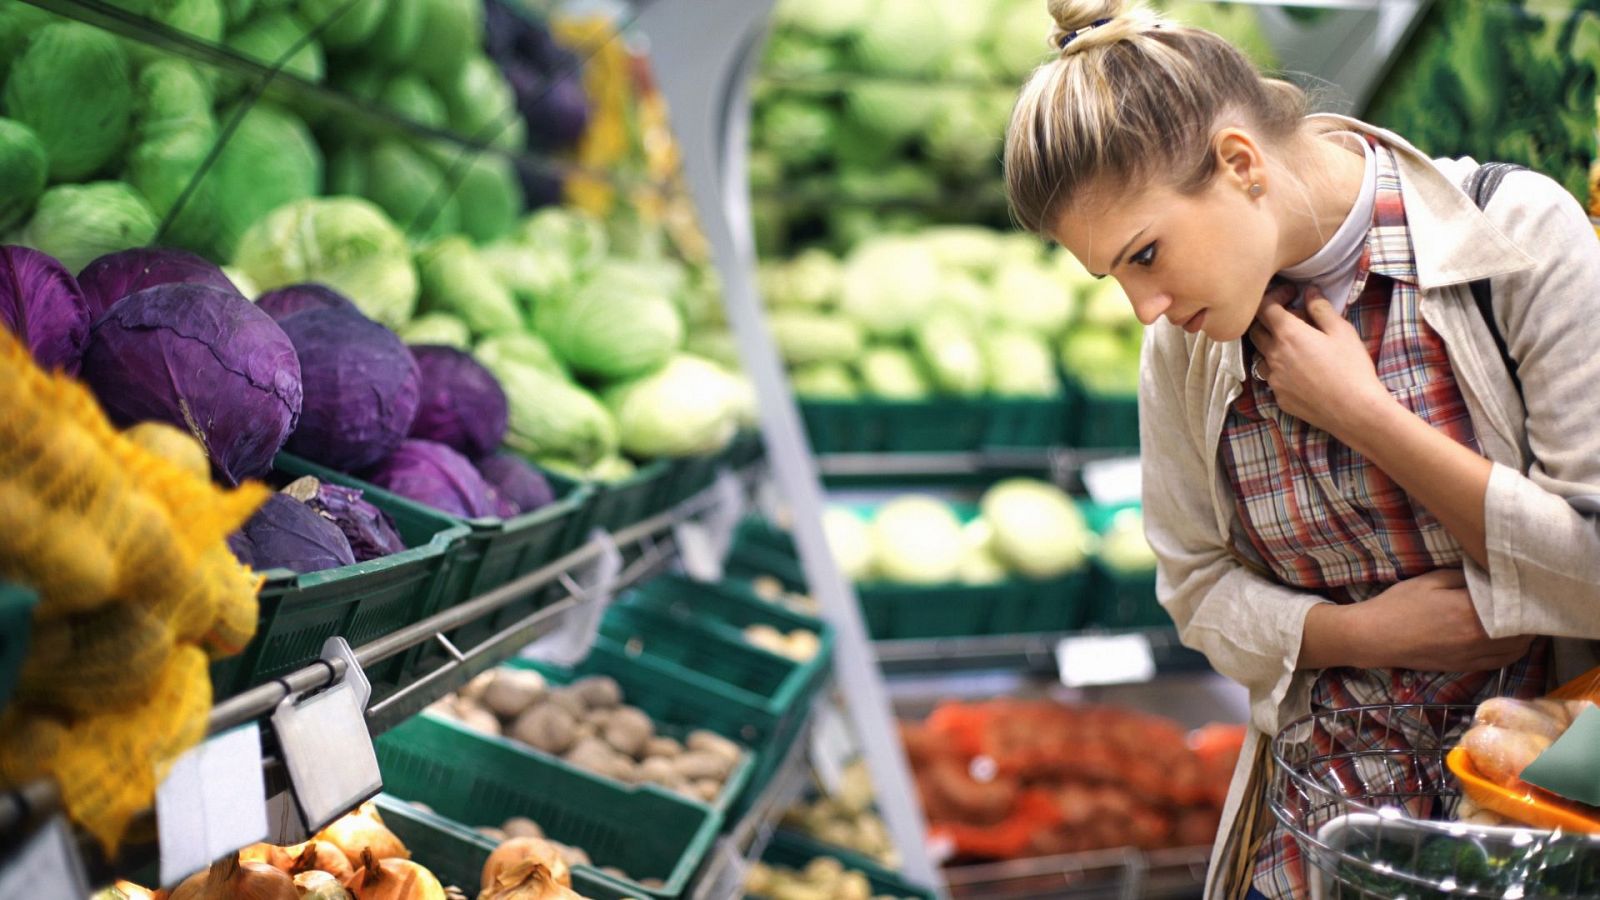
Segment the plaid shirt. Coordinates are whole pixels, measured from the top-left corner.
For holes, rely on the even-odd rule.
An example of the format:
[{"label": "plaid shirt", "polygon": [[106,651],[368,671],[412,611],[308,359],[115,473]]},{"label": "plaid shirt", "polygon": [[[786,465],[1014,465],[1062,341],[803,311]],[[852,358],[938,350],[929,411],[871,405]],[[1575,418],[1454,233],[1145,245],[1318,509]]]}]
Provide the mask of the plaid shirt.
[{"label": "plaid shirt", "polygon": [[[1281,411],[1265,382],[1251,377],[1230,410],[1222,434],[1221,453],[1236,505],[1235,553],[1264,565],[1280,582],[1347,603],[1368,599],[1392,584],[1437,569],[1462,567],[1463,551],[1443,526],[1378,468],[1333,437]],[[1442,341],[1420,316],[1416,269],[1394,153],[1373,140],[1377,150],[1377,188],[1373,220],[1345,314],[1367,345],[1381,381],[1406,408],[1465,446],[1480,449]],[[1448,673],[1337,668],[1323,671],[1312,689],[1312,710],[1395,703],[1475,703],[1492,695],[1533,696],[1543,692],[1546,645],[1541,641],[1526,659],[1504,672]],[[1309,897],[1298,848],[1287,831],[1274,829],[1257,855],[1256,888],[1271,898]],[[1364,732],[1315,733],[1319,754],[1390,746],[1405,750],[1407,728],[1374,716]],[[1442,811],[1418,808],[1411,813],[1425,817]],[[1351,771],[1345,781],[1360,786],[1359,773]]]}]

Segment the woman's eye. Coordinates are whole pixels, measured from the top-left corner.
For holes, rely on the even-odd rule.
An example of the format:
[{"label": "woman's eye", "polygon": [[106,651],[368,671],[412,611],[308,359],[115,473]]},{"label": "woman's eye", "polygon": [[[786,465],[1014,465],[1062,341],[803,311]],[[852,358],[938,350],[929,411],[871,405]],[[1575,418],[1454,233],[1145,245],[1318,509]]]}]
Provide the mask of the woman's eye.
[{"label": "woman's eye", "polygon": [[1129,263],[1149,268],[1154,263],[1156,256],[1156,245],[1153,241],[1129,259]]}]

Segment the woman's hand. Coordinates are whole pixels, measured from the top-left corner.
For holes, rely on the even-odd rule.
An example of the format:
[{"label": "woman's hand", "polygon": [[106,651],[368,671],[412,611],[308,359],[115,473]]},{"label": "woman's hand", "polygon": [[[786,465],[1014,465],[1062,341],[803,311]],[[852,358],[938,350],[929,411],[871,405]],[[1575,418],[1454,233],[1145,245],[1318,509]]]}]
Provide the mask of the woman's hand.
[{"label": "woman's hand", "polygon": [[1342,606],[1327,604],[1312,608],[1305,621],[1299,666],[1304,669],[1350,666],[1364,668],[1404,668],[1423,671],[1466,672],[1499,669],[1525,656],[1533,637],[1521,636],[1493,639],[1487,635],[1473,605],[1461,570],[1447,569],[1434,571],[1396,584],[1364,602]]},{"label": "woman's hand", "polygon": [[1346,444],[1353,443],[1350,436],[1383,407],[1397,402],[1378,378],[1372,358],[1357,331],[1314,286],[1306,289],[1307,306],[1303,316],[1287,310],[1280,291],[1269,291],[1249,335],[1260,357],[1256,368],[1268,384],[1279,406],[1287,413],[1331,434]]}]

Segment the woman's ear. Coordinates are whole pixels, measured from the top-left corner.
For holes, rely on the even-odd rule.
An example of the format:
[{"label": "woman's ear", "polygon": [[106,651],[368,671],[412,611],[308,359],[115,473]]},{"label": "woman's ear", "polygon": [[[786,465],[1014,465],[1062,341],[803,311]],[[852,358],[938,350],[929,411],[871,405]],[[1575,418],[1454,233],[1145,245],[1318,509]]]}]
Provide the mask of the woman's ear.
[{"label": "woman's ear", "polygon": [[1213,150],[1218,172],[1226,179],[1228,185],[1257,197],[1267,188],[1267,170],[1265,158],[1259,145],[1251,134],[1239,128],[1229,127],[1218,132],[1213,140]]}]

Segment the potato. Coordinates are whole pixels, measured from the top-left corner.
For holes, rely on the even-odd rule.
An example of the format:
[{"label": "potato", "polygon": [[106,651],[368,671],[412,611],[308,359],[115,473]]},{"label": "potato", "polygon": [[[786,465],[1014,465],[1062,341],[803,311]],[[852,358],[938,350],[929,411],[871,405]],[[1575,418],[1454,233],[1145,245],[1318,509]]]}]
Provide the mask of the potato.
[{"label": "potato", "polygon": [[690,782],[690,786],[700,801],[713,804],[721,794],[723,786],[723,782],[712,779],[700,779]]},{"label": "potato", "polygon": [[836,897],[840,900],[872,900],[872,891],[870,883],[865,875],[858,871],[850,871],[843,874],[836,886]]},{"label": "potato", "polygon": [[551,690],[548,695],[548,700],[559,705],[566,710],[577,720],[582,720],[586,718],[590,707],[581,694],[572,685]]},{"label": "potato", "polygon": [[665,888],[665,882],[658,878],[646,878],[637,880],[641,886],[654,890],[660,890]]},{"label": "potato", "polygon": [[810,883],[832,887],[844,876],[844,866],[838,859],[827,856],[818,856],[809,861],[803,873],[806,880]]},{"label": "potato", "polygon": [[524,837],[541,838],[545,837],[542,827],[536,822],[526,817],[518,817],[508,818],[502,825],[502,829],[509,837]]},{"label": "potato", "polygon": [[575,867],[580,865],[587,866],[592,865],[592,860],[586,851],[582,848],[558,843],[557,847],[564,862],[570,867]]},{"label": "potato", "polygon": [[612,760],[617,756],[616,751],[604,742],[596,738],[590,737],[581,739],[562,757],[568,762],[590,771],[600,772],[610,768]]},{"label": "potato", "polygon": [[730,769],[742,758],[743,752],[739,746],[732,741],[718,734],[701,729],[693,731],[687,736],[686,745],[689,750],[713,753],[726,760]]},{"label": "potato", "polygon": [[488,687],[495,679],[497,670],[491,669],[474,676],[458,693],[460,697],[477,702],[481,701]]},{"label": "potato", "polygon": [[725,780],[732,769],[725,757],[706,751],[689,751],[674,759],[673,764],[679,774],[690,780],[705,779]]},{"label": "potato", "polygon": [[577,723],[575,727],[575,741],[587,738],[600,738],[600,729],[595,723],[586,719]]},{"label": "potato", "polygon": [[647,714],[637,708],[624,706],[615,709],[607,719],[601,730],[602,737],[613,747],[627,756],[636,758],[640,756],[648,740],[654,736],[654,724]]},{"label": "potato", "polygon": [[517,719],[511,730],[511,736],[536,749],[558,755],[570,749],[576,740],[576,723],[571,715],[557,704],[545,702],[534,706]]},{"label": "potato", "polygon": [[609,709],[620,705],[623,699],[621,688],[615,680],[606,676],[592,676],[574,681],[571,686],[591,709]]},{"label": "potato", "polygon": [[457,703],[457,719],[464,725],[474,730],[493,735],[500,735],[502,731],[500,720],[491,712],[487,709],[469,701],[461,701]]},{"label": "potato", "polygon": [[663,736],[656,736],[647,741],[643,753],[645,758],[663,757],[669,759],[676,757],[684,752],[684,746],[674,738]]},{"label": "potato", "polygon": [[515,719],[545,696],[548,688],[544,677],[536,671],[511,668],[497,669],[493,680],[484,691],[483,702],[492,712],[504,719]]},{"label": "potato", "polygon": [[632,880],[628,874],[620,868],[613,866],[606,866],[599,869],[601,873],[612,877],[630,881]]},{"label": "potato", "polygon": [[751,588],[761,598],[770,602],[775,602],[784,596],[785,591],[783,584],[777,578],[765,575],[754,578],[751,583]]},{"label": "potato", "polygon": [[762,862],[754,862],[746,872],[745,889],[748,894],[765,895],[771,888],[775,879],[774,873],[771,867]]},{"label": "potato", "polygon": [[639,764],[638,771],[639,781],[664,786],[669,786],[681,779],[678,775],[670,760],[664,757],[649,757]]},{"label": "potato", "polygon": [[767,651],[779,654],[783,654],[786,648],[785,639],[782,633],[772,626],[763,624],[748,626],[744,631],[745,639],[752,645]]},{"label": "potato", "polygon": [[508,836],[502,829],[491,826],[482,826],[474,829],[479,833],[499,843],[508,840]]},{"label": "potato", "polygon": [[797,629],[789,634],[785,640],[785,655],[798,661],[805,662],[814,658],[821,648],[820,639],[815,633],[805,629]]}]

